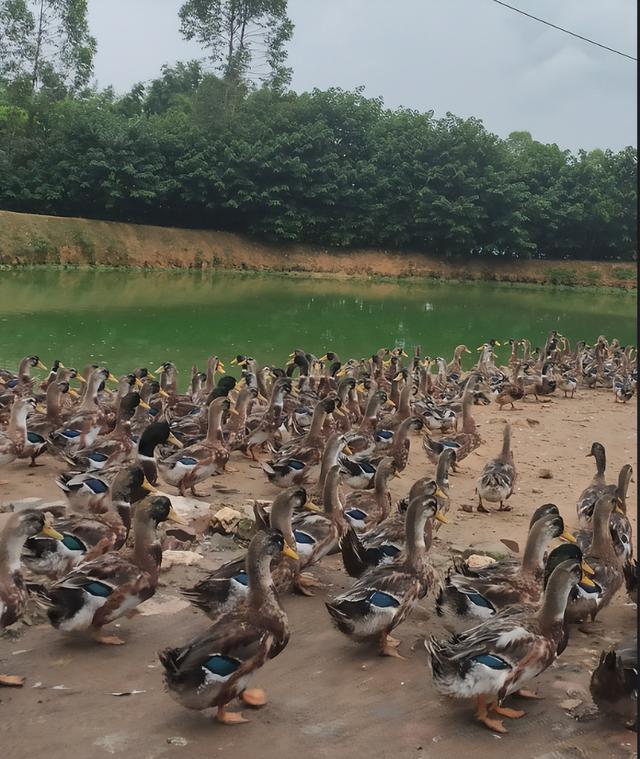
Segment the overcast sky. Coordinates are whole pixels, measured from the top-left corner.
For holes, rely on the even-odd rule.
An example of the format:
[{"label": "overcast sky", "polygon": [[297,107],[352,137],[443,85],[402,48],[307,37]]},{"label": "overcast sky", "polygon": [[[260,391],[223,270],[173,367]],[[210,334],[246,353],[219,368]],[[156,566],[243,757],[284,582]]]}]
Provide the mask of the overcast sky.
[{"label": "overcast sky", "polygon": [[[289,50],[289,64],[293,69],[292,87],[298,91],[337,86],[350,89],[363,84],[368,96],[382,96],[387,106],[400,106],[481,118],[487,128],[503,136],[514,130],[529,130],[536,139],[574,149],[600,147],[617,149],[636,142],[636,63],[528,19],[488,0],[289,0],[289,14],[296,26]],[[134,82],[155,78],[162,64],[202,57],[199,47],[181,39],[177,14],[181,0],[89,0],[91,30],[99,42],[94,71],[100,86],[114,85],[118,92],[126,91]],[[637,57],[637,3],[629,0],[509,0],[511,4],[582,35]]]}]

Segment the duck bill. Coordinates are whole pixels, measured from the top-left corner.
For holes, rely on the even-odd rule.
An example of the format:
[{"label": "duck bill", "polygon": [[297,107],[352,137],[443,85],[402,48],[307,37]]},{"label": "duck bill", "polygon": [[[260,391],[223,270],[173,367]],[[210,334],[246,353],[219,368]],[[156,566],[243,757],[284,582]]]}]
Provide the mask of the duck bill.
[{"label": "duck bill", "polygon": [[282,550],[282,554],[294,560],[298,560],[299,558],[298,553],[292,548],[285,543]]},{"label": "duck bill", "polygon": [[178,439],[170,432],[167,441],[173,445],[179,448],[183,448],[183,443]]},{"label": "duck bill", "polygon": [[444,524],[448,524],[448,520],[446,516],[440,511],[436,511],[435,515],[435,519],[439,522]]},{"label": "duck bill", "polygon": [[156,374],[159,374],[165,371],[164,366],[159,366],[155,371]]},{"label": "duck bill", "polygon": [[155,378],[155,374],[147,370],[147,375],[146,375],[148,379],[154,380]]},{"label": "duck bill", "polygon": [[181,516],[177,512],[173,507],[171,507],[168,516],[168,520],[178,524],[187,525],[187,521]]},{"label": "duck bill", "polygon": [[584,585],[588,587],[595,587],[595,583],[586,575],[583,572],[580,582],[580,584]]},{"label": "duck bill", "polygon": [[66,369],[66,368],[62,362],[59,362],[58,364],[58,368],[61,369]]},{"label": "duck bill", "polygon": [[169,398],[169,394],[165,391],[162,389],[160,389],[158,394],[162,397],[167,398]]},{"label": "duck bill", "polygon": [[78,398],[79,396],[78,392],[74,389],[73,388],[69,388],[68,393],[69,396],[74,398]]},{"label": "duck bill", "polygon": [[595,575],[595,571],[583,558],[581,562],[581,567],[583,574],[594,575]]},{"label": "duck bill", "polygon": [[46,371],[47,369],[47,368],[39,359],[35,367]]},{"label": "duck bill", "polygon": [[107,377],[107,380],[111,382],[116,384],[118,383],[118,379],[111,373],[109,373]]},{"label": "duck bill", "polygon": [[146,410],[150,410],[150,407],[148,403],[142,400],[140,400],[139,405],[142,408]]},{"label": "duck bill", "polygon": [[314,512],[322,512],[323,510],[316,504],[311,500],[307,500],[304,505],[304,509]]},{"label": "duck bill", "polygon": [[560,536],[563,539],[567,541],[572,543],[576,543],[577,542],[575,536],[565,528]]},{"label": "duck bill", "polygon": [[223,374],[225,373],[225,368],[223,363],[222,362],[218,362],[218,364],[216,368],[216,370],[218,373]]},{"label": "duck bill", "polygon": [[142,488],[146,491],[150,493],[156,493],[157,491],[151,483],[147,480],[146,476],[144,476],[142,484]]},{"label": "duck bill", "polygon": [[437,486],[434,494],[436,497],[446,499],[448,500],[448,495],[438,486]]},{"label": "duck bill", "polygon": [[134,386],[137,388],[142,388],[143,386],[143,384],[141,380],[137,377],[136,376]]},{"label": "duck bill", "polygon": [[81,384],[86,384],[87,381],[82,375],[78,374],[76,378]]},{"label": "duck bill", "polygon": [[325,354],[318,360],[321,362],[323,362],[328,360],[328,358],[326,354]]},{"label": "duck bill", "polygon": [[238,364],[237,357],[236,359],[235,357],[231,359],[230,364],[230,365],[234,366]]},{"label": "duck bill", "polygon": [[52,538],[58,540],[63,540],[64,536],[49,525],[45,525],[42,529],[38,534],[39,536]]}]

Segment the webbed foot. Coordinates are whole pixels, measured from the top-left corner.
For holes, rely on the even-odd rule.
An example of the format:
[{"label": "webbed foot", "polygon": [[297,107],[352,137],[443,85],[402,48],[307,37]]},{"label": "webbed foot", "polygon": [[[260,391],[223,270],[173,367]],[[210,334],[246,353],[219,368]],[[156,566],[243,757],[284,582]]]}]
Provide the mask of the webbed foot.
[{"label": "webbed foot", "polygon": [[217,721],[223,724],[229,725],[245,723],[249,721],[239,712],[227,712],[225,706],[220,706],[217,710],[216,717]]},{"label": "webbed foot", "polygon": [[266,694],[264,690],[260,688],[254,688],[250,689],[246,689],[241,693],[240,697],[244,703],[253,708],[258,708],[264,706],[267,702]]}]

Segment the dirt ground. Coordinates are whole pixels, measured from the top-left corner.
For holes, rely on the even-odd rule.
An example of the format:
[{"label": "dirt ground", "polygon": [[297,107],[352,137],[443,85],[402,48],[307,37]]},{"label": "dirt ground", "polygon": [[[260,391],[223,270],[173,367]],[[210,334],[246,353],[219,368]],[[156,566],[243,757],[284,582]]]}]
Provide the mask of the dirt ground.
[{"label": "dirt ground", "polygon": [[[621,591],[588,635],[573,628],[570,644],[557,663],[533,683],[545,700],[522,702],[528,716],[508,723],[509,735],[497,736],[473,721],[469,704],[449,702],[434,692],[422,642],[427,634],[441,632],[430,593],[418,611],[396,631],[406,661],[379,658],[373,651],[349,641],[332,627],[323,603],[325,591],[312,598],[285,597],[292,633],[287,649],[259,673],[255,684],[265,688],[270,702],[261,711],[244,710],[251,723],[232,727],[214,723],[210,714],[185,711],[164,693],[156,651],[185,641],[208,625],[206,617],[182,602],[175,587],[196,579],[204,568],[214,567],[238,550],[230,539],[214,535],[200,567],[175,567],[163,573],[156,597],[140,608],[145,614],[123,621],[119,631],[128,643],[119,648],[71,643],[43,622],[18,627],[16,638],[0,638],[0,670],[27,676],[24,688],[0,690],[0,756],[7,759],[117,757],[152,759],[159,757],[277,757],[290,756],[392,759],[459,756],[473,751],[492,757],[561,759],[565,757],[628,757],[635,754],[635,734],[598,716],[579,722],[568,710],[589,705],[588,682],[600,652],[633,631],[637,612]],[[610,391],[582,389],[572,401],[557,396],[548,404],[520,403],[520,410],[500,412],[495,405],[473,409],[486,444],[461,463],[463,471],[451,478],[451,521],[442,527],[432,553],[435,566],[445,569],[453,548],[489,548],[508,537],[523,546],[531,511],[544,502],[555,502],[571,527],[575,525],[576,498],[594,474],[593,458],[585,458],[594,439],[603,443],[607,451],[607,481],[614,482],[623,463],[636,463],[636,401],[616,406]],[[513,447],[519,478],[510,513],[487,515],[463,512],[460,506],[474,503],[475,479],[487,459],[498,453],[504,420],[513,424]],[[242,505],[252,497],[273,498],[277,491],[256,467],[235,453],[230,463],[241,471],[210,480],[209,502]],[[0,471],[2,503],[33,495],[59,500],[53,476],[63,466],[45,456],[45,465],[32,471],[19,462]],[[415,434],[408,468],[392,485],[393,496],[402,497],[416,478],[433,471]],[[332,594],[350,581],[335,556],[313,570]],[[635,530],[636,475],[628,495]],[[539,478],[540,468],[551,469],[552,479]],[[139,691],[128,696],[113,693]]]},{"label": "dirt ground", "polygon": [[358,277],[424,277],[436,279],[479,280],[549,284],[592,285],[631,289],[638,287],[633,262],[598,261],[478,260],[463,259],[459,261],[433,256],[424,251],[392,251],[383,249],[331,248],[302,244],[268,244],[237,234],[212,230],[193,230],[66,217],[16,213],[0,210],[0,263],[11,266],[42,264],[93,266],[100,265],[154,268],[217,269],[304,273],[308,276],[337,278]]}]

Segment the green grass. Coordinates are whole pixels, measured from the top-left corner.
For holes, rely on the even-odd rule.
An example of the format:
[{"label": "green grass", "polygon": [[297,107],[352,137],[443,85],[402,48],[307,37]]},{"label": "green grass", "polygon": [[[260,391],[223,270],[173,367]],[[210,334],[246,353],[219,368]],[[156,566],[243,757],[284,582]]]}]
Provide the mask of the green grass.
[{"label": "green grass", "polygon": [[612,269],[612,275],[615,279],[619,280],[628,281],[632,280],[636,278],[636,273],[634,269],[630,268],[622,267],[619,266]]}]

